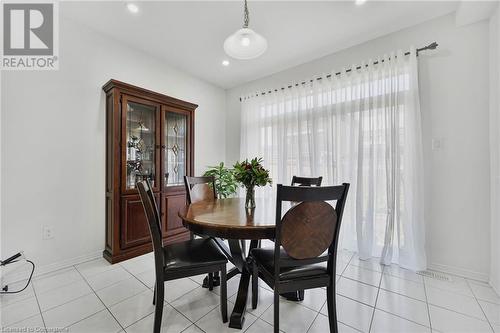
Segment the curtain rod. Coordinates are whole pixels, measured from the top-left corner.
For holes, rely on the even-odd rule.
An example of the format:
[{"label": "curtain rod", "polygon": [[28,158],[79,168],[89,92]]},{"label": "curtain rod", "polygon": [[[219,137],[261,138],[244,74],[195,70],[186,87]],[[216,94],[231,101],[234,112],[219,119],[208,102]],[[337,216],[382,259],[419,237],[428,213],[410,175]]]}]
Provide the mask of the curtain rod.
[{"label": "curtain rod", "polygon": [[[308,82],[314,82],[314,80],[322,80],[322,77],[317,77],[319,78],[308,80],[310,81],[304,81],[300,83],[296,83],[295,85],[290,85],[286,87],[283,87],[279,89],[270,90],[266,92],[261,92],[260,94],[256,94],[255,97],[262,95],[268,94],[274,92],[272,91],[276,92],[279,90],[283,90],[287,88],[291,88],[294,86],[299,86],[299,84],[305,84]],[[426,46],[417,49],[416,52],[417,57],[419,53],[419,52],[427,50],[433,50],[437,48],[438,47],[438,43],[436,42],[432,42],[432,43]],[[354,69],[358,70],[362,68],[362,66],[358,66]],[[410,54],[410,51],[408,51],[404,53],[405,56]],[[352,71],[351,67],[344,72],[350,72]],[[329,78],[333,75],[332,74],[328,74],[325,78]],[[380,62],[375,61],[372,65],[376,65]],[[338,72],[334,75],[339,75],[343,72]],[[382,58],[381,62],[385,62]],[[368,68],[368,64],[364,66]],[[240,101],[241,103],[242,99],[240,96]],[[249,96],[254,98],[254,95]]]}]

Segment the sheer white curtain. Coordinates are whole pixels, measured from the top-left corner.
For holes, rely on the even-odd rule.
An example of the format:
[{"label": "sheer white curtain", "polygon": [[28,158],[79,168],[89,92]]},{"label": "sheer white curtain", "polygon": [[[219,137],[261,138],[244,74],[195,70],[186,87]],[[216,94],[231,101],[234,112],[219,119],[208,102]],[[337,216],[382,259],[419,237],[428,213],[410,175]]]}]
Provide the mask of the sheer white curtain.
[{"label": "sheer white curtain", "polygon": [[[349,182],[351,186],[341,232],[341,246],[358,252],[360,258],[380,257],[383,264],[397,263],[402,267],[414,270],[426,269],[424,218],[422,146],[416,50],[412,48],[410,56],[406,56],[399,52],[390,54],[379,60],[379,65],[374,65],[372,60],[362,65],[362,69],[326,77],[265,95],[242,97],[241,158],[264,157],[264,166],[270,169],[274,184],[289,184],[293,175],[304,176],[323,176],[325,186]],[[261,190],[260,195],[271,195],[271,190]]]}]

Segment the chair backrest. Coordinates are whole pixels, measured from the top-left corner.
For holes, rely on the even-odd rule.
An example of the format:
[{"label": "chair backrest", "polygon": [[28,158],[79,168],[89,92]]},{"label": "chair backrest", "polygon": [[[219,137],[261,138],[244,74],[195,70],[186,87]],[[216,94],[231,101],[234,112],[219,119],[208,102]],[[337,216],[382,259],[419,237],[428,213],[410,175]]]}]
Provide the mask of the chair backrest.
[{"label": "chair backrest", "polygon": [[[338,240],[345,203],[350,184],[346,183],[338,186],[318,187],[302,187],[277,185],[276,222],[275,249],[274,255],[275,263],[275,277],[279,277],[280,267],[291,266],[298,266],[327,261],[328,272],[334,275],[335,269]],[[290,208],[282,217],[283,202],[300,202]],[[281,245],[292,259],[283,259],[280,255]],[[330,203],[326,201],[335,201],[335,209]],[[327,255],[322,255],[327,249]]]},{"label": "chair backrest", "polygon": [[322,180],[322,176],[314,178],[304,177],[293,176],[292,179],[291,186],[321,186]]},{"label": "chair backrest", "polygon": [[184,179],[186,189],[187,197],[188,204],[194,203],[202,201],[213,201],[217,198],[215,186],[215,179],[213,176],[201,177],[191,177],[185,176]]},{"label": "chair backrest", "polygon": [[147,219],[152,240],[156,266],[158,267],[159,263],[163,263],[163,247],[160,217],[154,196],[153,194],[151,185],[149,180],[139,181],[137,184],[136,183],[139,193],[145,212]]}]

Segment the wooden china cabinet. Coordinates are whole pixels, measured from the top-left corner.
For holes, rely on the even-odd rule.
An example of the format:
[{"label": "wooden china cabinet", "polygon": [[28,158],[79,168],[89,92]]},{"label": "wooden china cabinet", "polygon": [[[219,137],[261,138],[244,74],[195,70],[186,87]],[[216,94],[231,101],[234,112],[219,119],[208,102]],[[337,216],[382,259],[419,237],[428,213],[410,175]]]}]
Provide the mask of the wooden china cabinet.
[{"label": "wooden china cabinet", "polygon": [[111,79],[102,87],[106,94],[106,242],[103,255],[109,262],[115,263],[152,251],[148,225],[136,186],[137,181],[149,179],[153,186],[162,221],[163,240],[165,244],[189,239],[190,233],[183,226],[178,214],[179,209],[185,205],[186,199],[183,177],[192,175],[194,170],[194,113],[197,105]]}]

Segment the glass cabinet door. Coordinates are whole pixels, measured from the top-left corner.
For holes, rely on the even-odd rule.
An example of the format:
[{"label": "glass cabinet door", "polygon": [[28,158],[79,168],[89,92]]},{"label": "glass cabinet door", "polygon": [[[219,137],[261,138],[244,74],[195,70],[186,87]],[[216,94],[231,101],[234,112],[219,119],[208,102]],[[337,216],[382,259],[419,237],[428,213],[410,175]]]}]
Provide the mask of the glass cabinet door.
[{"label": "glass cabinet door", "polygon": [[147,101],[137,100],[129,97],[124,99],[124,127],[125,145],[126,149],[125,154],[125,190],[135,189],[137,182],[144,180],[149,179],[153,187],[157,187],[156,181],[157,165],[156,167],[157,153],[157,127],[157,114],[158,106],[152,103],[150,105]]},{"label": "glass cabinet door", "polygon": [[166,187],[177,186],[184,186],[184,177],[187,173],[188,167],[188,145],[189,133],[188,123],[189,119],[187,114],[180,112],[167,111],[164,114],[164,127],[165,152],[164,165],[164,183]]}]

